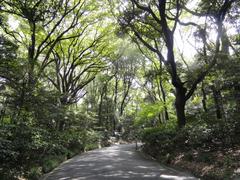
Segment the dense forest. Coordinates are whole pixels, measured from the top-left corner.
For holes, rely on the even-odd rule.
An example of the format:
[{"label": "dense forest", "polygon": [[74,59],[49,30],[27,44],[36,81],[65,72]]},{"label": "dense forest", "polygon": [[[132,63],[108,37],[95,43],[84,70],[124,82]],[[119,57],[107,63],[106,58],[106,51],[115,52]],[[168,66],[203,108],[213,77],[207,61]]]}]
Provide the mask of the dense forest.
[{"label": "dense forest", "polygon": [[94,0],[0,0],[0,179],[38,179],[67,159],[79,153],[101,147],[108,146],[114,141],[128,142],[143,141],[142,151],[162,162],[187,169],[204,179],[231,179],[240,175],[240,1],[234,0]]}]

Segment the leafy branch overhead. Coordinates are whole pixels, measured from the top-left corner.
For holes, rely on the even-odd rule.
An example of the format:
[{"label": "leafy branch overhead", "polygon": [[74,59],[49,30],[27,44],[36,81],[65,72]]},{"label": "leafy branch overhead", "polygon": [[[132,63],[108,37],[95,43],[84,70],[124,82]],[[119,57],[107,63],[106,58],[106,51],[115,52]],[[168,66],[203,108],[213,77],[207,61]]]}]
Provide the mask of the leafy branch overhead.
[{"label": "leafy branch overhead", "polygon": [[[179,127],[184,126],[186,122],[185,113],[184,114],[186,101],[191,97],[196,89],[198,84],[203,81],[205,77],[216,64],[220,50],[220,44],[223,32],[223,24],[227,13],[235,1],[225,1],[220,5],[214,9],[213,14],[209,14],[203,15],[206,20],[212,17],[214,18],[212,22],[216,27],[217,35],[215,41],[215,48],[214,53],[209,62],[205,67],[196,77],[192,82],[189,88],[186,87],[179,72],[176,61],[176,56],[174,50],[174,37],[177,26],[179,24],[182,14],[189,12],[190,11],[184,12],[187,8],[184,8],[186,3],[179,0],[175,1],[165,1],[167,0],[159,1],[143,2],[135,0],[132,0],[123,11],[123,16],[119,18],[119,24],[133,39],[136,43],[144,46],[157,55],[158,59],[165,65],[171,77],[172,84],[175,88],[176,94],[176,99],[175,104],[177,112]],[[162,51],[162,44],[164,47],[165,51]],[[196,25],[191,23],[188,25]],[[194,13],[192,13],[193,17]]]},{"label": "leafy branch overhead", "polygon": [[240,1],[234,0],[89,0],[0,0],[0,7],[0,179],[41,179],[42,175],[51,171],[64,161],[82,152],[115,144],[142,142],[142,150],[166,164],[177,165],[181,168],[188,169],[203,179],[237,179],[240,175],[239,171],[240,123],[239,119],[240,109],[240,34]]}]

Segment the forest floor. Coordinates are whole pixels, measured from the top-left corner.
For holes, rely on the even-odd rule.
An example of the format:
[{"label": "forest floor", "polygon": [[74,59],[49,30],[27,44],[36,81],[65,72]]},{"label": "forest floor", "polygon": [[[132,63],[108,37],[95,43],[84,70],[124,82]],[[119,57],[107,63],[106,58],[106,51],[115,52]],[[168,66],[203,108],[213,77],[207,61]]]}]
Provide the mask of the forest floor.
[{"label": "forest floor", "polygon": [[[240,147],[237,147],[233,148],[228,148],[220,150],[215,151],[197,150],[192,150],[187,152],[183,152],[173,153],[175,154],[170,156],[172,156],[171,160],[166,164],[169,164],[173,166],[173,167],[186,169],[202,179],[211,180],[224,180],[222,179],[230,180],[228,179],[240,180]],[[161,157],[158,157],[158,159],[161,163]]]},{"label": "forest floor", "polygon": [[50,173],[44,176],[41,180],[72,179],[77,180],[84,179],[89,180],[93,180],[118,179],[116,180],[125,179],[137,180],[146,179],[154,179],[189,180],[193,180],[197,179],[188,173],[177,170],[161,165],[157,162],[145,157],[139,152],[135,150],[135,144],[125,144],[123,145],[116,145],[109,147],[95,150],[87,152],[83,154],[77,156],[67,161],[62,164],[57,168]]}]

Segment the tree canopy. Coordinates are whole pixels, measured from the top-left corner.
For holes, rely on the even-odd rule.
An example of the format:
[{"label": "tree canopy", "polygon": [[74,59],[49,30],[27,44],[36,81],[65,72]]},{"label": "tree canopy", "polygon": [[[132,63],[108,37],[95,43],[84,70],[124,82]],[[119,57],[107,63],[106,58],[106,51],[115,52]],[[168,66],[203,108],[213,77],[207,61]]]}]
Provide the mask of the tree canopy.
[{"label": "tree canopy", "polygon": [[[223,149],[239,147],[240,82],[239,76],[240,64],[240,19],[240,2],[236,0],[202,0],[196,1],[180,0],[53,0],[1,0],[0,5],[0,175],[4,179],[18,179],[22,177],[29,179],[39,179],[42,174],[50,171],[65,159],[84,151],[109,145],[114,141],[132,142],[137,139],[144,141],[143,149],[153,156],[169,157],[168,153],[190,153],[192,159],[196,158],[194,154],[208,151],[219,152]],[[196,152],[188,152],[192,147]],[[235,172],[233,166],[230,172]]]}]

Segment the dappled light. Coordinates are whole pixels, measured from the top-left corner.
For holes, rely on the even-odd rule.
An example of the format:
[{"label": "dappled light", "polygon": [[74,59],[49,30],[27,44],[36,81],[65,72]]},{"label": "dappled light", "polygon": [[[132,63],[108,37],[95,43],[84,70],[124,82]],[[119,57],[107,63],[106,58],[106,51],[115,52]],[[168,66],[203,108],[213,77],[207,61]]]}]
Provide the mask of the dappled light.
[{"label": "dappled light", "polygon": [[184,173],[167,167],[162,167],[156,162],[143,158],[141,154],[135,151],[135,148],[133,144],[129,145],[116,145],[109,148],[104,148],[99,150],[95,150],[82,154],[84,155],[77,156],[70,160],[66,162],[45,177],[44,180],[65,179],[84,179],[89,180],[120,179],[134,179],[138,180],[143,179],[168,179],[172,177],[175,179],[179,178],[181,180],[193,180],[198,179]]},{"label": "dappled light", "polygon": [[167,179],[172,180],[186,180],[195,179],[193,178],[184,176],[180,176],[166,175],[160,175],[161,180],[162,179],[166,179],[167,180]]},{"label": "dappled light", "polygon": [[[240,30],[240,0],[234,0],[31,0],[0,0],[0,180],[38,180],[42,178],[55,180],[62,179],[97,179],[169,179],[173,180],[196,179],[240,179]],[[183,169],[182,173],[175,169]]]}]

